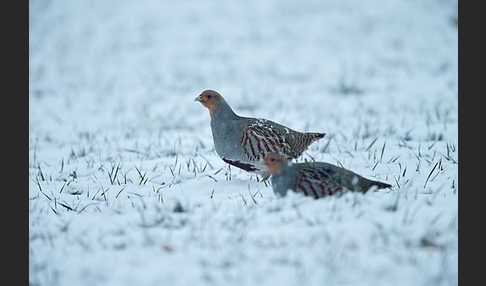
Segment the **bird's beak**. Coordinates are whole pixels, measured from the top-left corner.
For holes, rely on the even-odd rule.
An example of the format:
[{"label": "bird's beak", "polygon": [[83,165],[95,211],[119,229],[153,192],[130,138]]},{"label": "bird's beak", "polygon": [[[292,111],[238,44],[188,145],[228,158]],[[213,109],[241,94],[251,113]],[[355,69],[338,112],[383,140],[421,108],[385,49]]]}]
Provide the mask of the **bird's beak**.
[{"label": "bird's beak", "polygon": [[195,99],[195,101],[200,102],[202,102],[202,98],[200,94],[199,97],[198,95]]}]

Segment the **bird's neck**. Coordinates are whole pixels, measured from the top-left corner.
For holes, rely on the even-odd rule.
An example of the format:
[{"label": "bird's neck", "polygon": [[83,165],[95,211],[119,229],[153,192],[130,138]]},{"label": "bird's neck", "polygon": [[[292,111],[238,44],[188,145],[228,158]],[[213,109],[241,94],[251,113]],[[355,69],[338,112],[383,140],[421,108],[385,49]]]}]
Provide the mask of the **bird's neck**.
[{"label": "bird's neck", "polygon": [[271,174],[273,175],[278,174],[285,171],[288,167],[288,164],[285,162],[283,162],[277,165],[271,166],[269,168]]},{"label": "bird's neck", "polygon": [[222,101],[218,102],[217,107],[215,110],[210,110],[210,115],[212,119],[219,120],[227,120],[236,119],[239,117],[238,116],[225,101]]},{"label": "bird's neck", "polygon": [[289,162],[283,162],[285,163],[281,163],[280,166],[280,172],[287,170],[289,166],[288,163]]}]

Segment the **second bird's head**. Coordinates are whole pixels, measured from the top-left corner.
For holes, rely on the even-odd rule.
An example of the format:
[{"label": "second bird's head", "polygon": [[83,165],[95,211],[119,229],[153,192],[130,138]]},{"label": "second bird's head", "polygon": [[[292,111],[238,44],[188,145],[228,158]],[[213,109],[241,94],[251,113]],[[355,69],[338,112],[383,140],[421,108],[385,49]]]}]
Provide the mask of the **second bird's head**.
[{"label": "second bird's head", "polygon": [[264,164],[265,166],[272,175],[277,173],[281,171],[281,169],[287,166],[288,166],[288,160],[283,156],[277,153],[271,152],[273,153],[268,153],[264,158]]},{"label": "second bird's head", "polygon": [[194,100],[199,102],[209,110],[211,116],[215,116],[214,115],[218,108],[218,105],[224,102],[224,100],[222,96],[217,92],[212,90],[205,90],[199,95]]}]

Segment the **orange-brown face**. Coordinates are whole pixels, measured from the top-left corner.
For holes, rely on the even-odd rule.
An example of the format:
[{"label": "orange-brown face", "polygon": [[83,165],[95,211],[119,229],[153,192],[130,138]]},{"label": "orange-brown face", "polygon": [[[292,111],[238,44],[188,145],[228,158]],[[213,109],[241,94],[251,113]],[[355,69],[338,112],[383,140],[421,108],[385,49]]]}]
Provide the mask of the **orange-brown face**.
[{"label": "orange-brown face", "polygon": [[216,92],[211,90],[204,90],[200,95],[195,98],[195,101],[199,101],[202,105],[209,109],[211,117],[216,113],[218,106],[218,100],[221,96]]},{"label": "orange-brown face", "polygon": [[267,154],[264,159],[265,163],[265,165],[271,174],[275,174],[279,172],[281,168],[281,164],[284,163],[285,165],[286,161],[283,157],[280,156],[280,155],[273,153],[269,153],[271,154]]}]

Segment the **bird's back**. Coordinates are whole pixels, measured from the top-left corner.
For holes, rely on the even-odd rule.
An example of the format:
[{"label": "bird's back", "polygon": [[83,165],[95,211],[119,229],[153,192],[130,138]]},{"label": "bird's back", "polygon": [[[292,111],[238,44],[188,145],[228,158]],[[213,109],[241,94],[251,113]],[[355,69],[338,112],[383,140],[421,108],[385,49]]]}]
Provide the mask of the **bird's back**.
[{"label": "bird's back", "polygon": [[291,189],[296,192],[301,192],[305,195],[312,196],[316,198],[324,197],[330,195],[346,190],[353,191],[364,192],[368,191],[370,187],[375,186],[379,188],[387,188],[392,186],[384,183],[367,179],[349,170],[324,162],[307,162],[305,163],[298,163],[292,164],[286,167],[280,172],[272,176],[272,183],[275,182],[275,186],[274,191],[278,193],[284,193],[287,189]]},{"label": "bird's back", "polygon": [[329,181],[330,184],[338,185],[349,190],[365,192],[372,186],[376,186],[379,188],[384,188],[391,187],[391,185],[377,181],[368,179],[352,171],[326,162],[307,162],[305,163],[295,164],[299,171],[299,173],[308,178],[321,181]]}]

